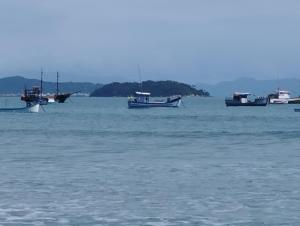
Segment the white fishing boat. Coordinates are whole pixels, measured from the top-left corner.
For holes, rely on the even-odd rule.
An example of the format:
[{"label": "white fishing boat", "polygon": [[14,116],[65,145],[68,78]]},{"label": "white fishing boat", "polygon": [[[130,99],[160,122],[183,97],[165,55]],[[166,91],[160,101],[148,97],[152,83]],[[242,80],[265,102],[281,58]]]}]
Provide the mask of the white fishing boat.
[{"label": "white fishing boat", "polygon": [[179,95],[168,97],[167,99],[158,101],[151,101],[150,98],[151,94],[146,92],[136,92],[134,97],[129,97],[128,102],[128,108],[141,108],[160,107],[178,107],[180,106],[182,97]]},{"label": "white fishing boat", "polygon": [[40,104],[38,103],[27,103],[25,107],[13,108],[0,108],[0,112],[10,112],[27,113],[38,113],[40,108]]},{"label": "white fishing boat", "polygon": [[272,94],[271,93],[268,97],[269,99],[269,103],[272,104],[288,104],[289,102],[290,97],[291,99],[290,95],[290,92],[288,91],[282,90],[278,90],[276,93]]}]

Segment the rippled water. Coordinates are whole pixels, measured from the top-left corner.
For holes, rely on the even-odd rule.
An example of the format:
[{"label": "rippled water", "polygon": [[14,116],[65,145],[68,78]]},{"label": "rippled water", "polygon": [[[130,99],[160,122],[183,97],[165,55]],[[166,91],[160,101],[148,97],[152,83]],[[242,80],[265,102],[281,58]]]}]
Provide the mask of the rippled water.
[{"label": "rippled water", "polygon": [[[45,107],[46,112],[38,114],[0,113],[0,225],[158,225],[282,225],[300,225],[300,114],[293,111],[294,106],[288,105],[262,107],[226,108],[222,99],[189,97],[184,99],[184,107],[176,109],[127,109],[126,98],[71,98],[72,102],[64,104],[55,104]],[[1,98],[0,102],[12,105],[18,100],[13,98]]]}]

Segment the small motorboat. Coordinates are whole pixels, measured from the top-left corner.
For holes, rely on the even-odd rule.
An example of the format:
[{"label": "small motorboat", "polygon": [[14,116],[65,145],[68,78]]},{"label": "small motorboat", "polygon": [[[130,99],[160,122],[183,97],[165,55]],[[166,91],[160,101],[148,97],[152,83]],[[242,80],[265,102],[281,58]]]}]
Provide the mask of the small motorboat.
[{"label": "small motorboat", "polygon": [[227,107],[230,106],[266,106],[268,103],[267,98],[263,97],[257,97],[253,100],[249,100],[248,98],[251,94],[249,93],[235,92],[231,98],[227,98],[225,99],[225,103]]},{"label": "small motorboat", "polygon": [[15,108],[0,108],[0,112],[10,112],[27,113],[38,113],[40,108],[40,104],[39,103],[35,103],[27,102],[25,107]]},{"label": "small motorboat", "polygon": [[272,94],[268,95],[269,103],[272,104],[288,104],[291,97],[290,96],[290,92],[288,91],[282,90],[278,90],[278,91]]},{"label": "small motorboat", "polygon": [[295,108],[294,111],[296,112],[300,112],[300,109],[299,108]]},{"label": "small motorboat", "polygon": [[128,102],[128,108],[141,108],[160,107],[178,107],[180,106],[182,97],[179,95],[169,97],[165,100],[159,101],[151,101],[150,98],[151,94],[146,92],[136,92],[134,97],[129,97]]}]

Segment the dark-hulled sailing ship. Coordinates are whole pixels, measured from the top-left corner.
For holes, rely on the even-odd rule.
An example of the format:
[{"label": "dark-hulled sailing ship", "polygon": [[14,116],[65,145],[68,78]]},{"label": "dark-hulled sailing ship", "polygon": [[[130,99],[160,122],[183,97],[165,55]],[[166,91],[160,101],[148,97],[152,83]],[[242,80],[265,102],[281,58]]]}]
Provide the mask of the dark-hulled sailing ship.
[{"label": "dark-hulled sailing ship", "polygon": [[43,95],[43,71],[42,69],[41,74],[40,87],[36,86],[33,86],[32,89],[26,89],[25,87],[23,95],[21,96],[21,100],[27,102],[25,103],[32,102],[37,102],[41,105],[45,105],[49,103],[57,102],[60,103],[64,103],[69,97],[78,92],[69,93],[71,92],[65,93],[63,93],[59,92],[59,84],[58,79],[59,81],[59,75],[57,71],[56,91],[57,92],[53,95]]},{"label": "dark-hulled sailing ship", "polygon": [[76,93],[78,92],[68,93],[60,93],[59,90],[59,81],[58,83],[59,78],[59,74],[57,71],[57,75],[56,90],[56,94],[54,96],[54,100],[59,103],[64,103],[66,100],[67,99],[72,95],[75,93]]}]

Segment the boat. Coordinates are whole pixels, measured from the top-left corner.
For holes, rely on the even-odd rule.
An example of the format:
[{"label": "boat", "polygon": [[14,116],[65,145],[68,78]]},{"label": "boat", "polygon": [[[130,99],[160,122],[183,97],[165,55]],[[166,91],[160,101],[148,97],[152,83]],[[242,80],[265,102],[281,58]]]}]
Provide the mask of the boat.
[{"label": "boat", "polygon": [[139,63],[138,66],[138,71],[140,83],[140,91],[136,91],[134,96],[129,97],[128,100],[128,108],[142,108],[161,107],[179,107],[181,103],[182,97],[181,95],[176,95],[168,97],[164,100],[156,100],[152,101],[150,100],[151,94],[150,92],[143,92],[143,85],[141,77],[141,69]]},{"label": "boat", "polygon": [[38,103],[32,103],[28,102],[25,107],[15,108],[0,108],[0,112],[12,112],[25,113],[29,112],[30,113],[38,113],[40,108],[40,104]]},{"label": "boat", "polygon": [[181,99],[182,99],[181,95],[177,95],[166,98],[168,99],[157,101],[151,101],[150,99],[151,93],[147,92],[135,92],[135,96],[129,97],[128,102],[128,108],[141,108],[160,107],[179,107],[181,103]]},{"label": "boat", "polygon": [[290,93],[289,91],[281,90],[277,89],[279,90],[272,94],[271,93],[268,97],[270,105],[271,104],[300,104],[300,97],[292,97],[291,99]]},{"label": "boat", "polygon": [[272,104],[288,104],[290,99],[291,99],[289,91],[283,90],[281,90],[277,89],[279,90],[274,93],[269,95],[268,94],[269,103]]},{"label": "boat", "polygon": [[268,103],[267,98],[263,97],[257,97],[253,100],[249,100],[248,96],[252,95],[251,93],[235,92],[232,97],[228,98],[225,99],[225,103],[227,107],[230,106],[266,106]]},{"label": "boat", "polygon": [[300,112],[300,109],[298,108],[294,109],[295,112]]},{"label": "boat", "polygon": [[72,95],[78,92],[68,93],[60,93],[59,90],[59,81],[58,83],[59,78],[59,74],[57,71],[57,75],[56,90],[56,94],[54,96],[54,101],[59,103],[63,103]]},{"label": "boat", "polygon": [[41,76],[40,87],[36,86],[33,86],[32,89],[24,89],[24,92],[22,96],[21,95],[21,100],[27,102],[39,102],[40,105],[46,105],[49,103],[53,103],[57,102],[60,103],[64,103],[69,97],[78,92],[68,93],[61,93],[59,92],[58,81],[59,76],[57,71],[57,78],[56,89],[56,93],[53,95],[43,95],[43,71],[41,71]]}]

